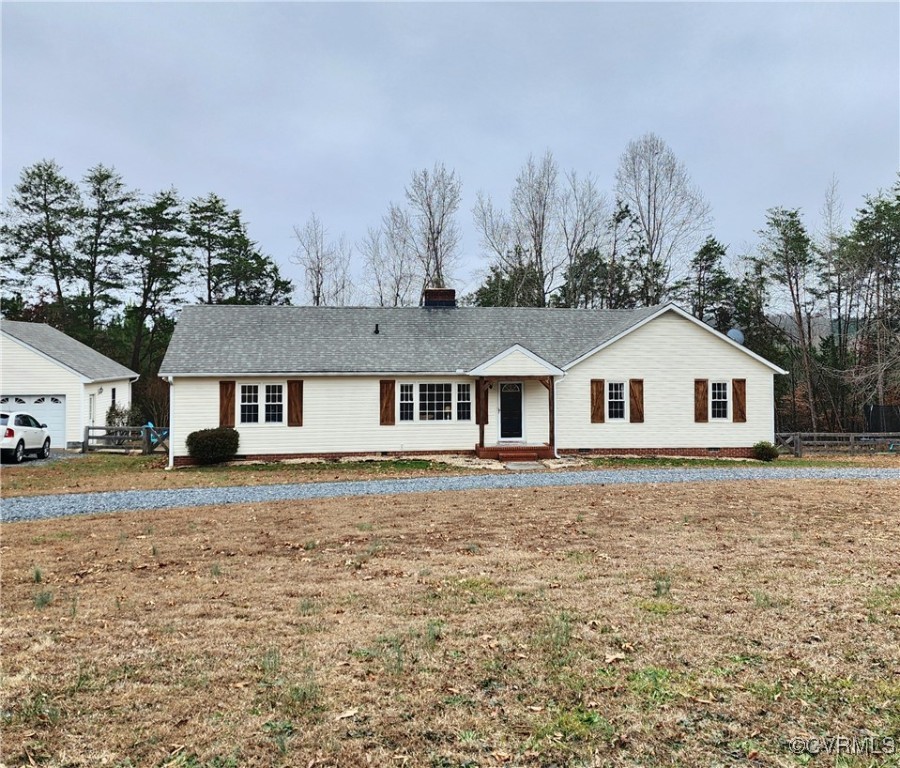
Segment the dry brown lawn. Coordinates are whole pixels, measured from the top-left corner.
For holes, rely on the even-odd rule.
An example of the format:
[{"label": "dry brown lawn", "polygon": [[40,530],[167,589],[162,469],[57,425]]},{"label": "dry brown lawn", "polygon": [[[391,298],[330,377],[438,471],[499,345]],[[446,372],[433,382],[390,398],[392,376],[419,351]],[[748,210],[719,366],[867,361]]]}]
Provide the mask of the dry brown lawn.
[{"label": "dry brown lawn", "polygon": [[[65,493],[258,485],[265,484],[397,478],[504,471],[504,464],[460,456],[410,457],[394,459],[381,458],[362,460],[243,463],[203,467],[186,467],[171,471],[164,471],[167,461],[166,457],[94,453],[87,455],[69,455],[59,460],[35,463],[30,461],[18,466],[4,465],[0,471],[0,490],[5,497]],[[597,459],[568,456],[562,461],[548,462],[547,469],[580,470],[616,468],[666,468],[675,466],[728,467],[739,465],[762,466],[761,462],[752,461],[673,458],[604,457]],[[900,474],[900,453],[845,454],[812,454],[803,460],[783,455],[774,466],[783,467],[805,467],[816,466],[841,467],[896,468]]]},{"label": "dry brown lawn", "polygon": [[119,514],[2,525],[2,759],[6,766],[437,766],[796,766],[897,766],[897,755],[794,756],[789,739],[826,736],[900,740],[900,483],[826,481],[590,487],[361,498]]},{"label": "dry brown lawn", "polygon": [[167,459],[161,456],[147,456],[96,453],[88,455],[69,455],[62,459],[45,463],[27,462],[21,465],[5,465],[0,472],[0,485],[4,497],[52,494],[231,486],[251,486],[267,484],[321,482],[431,476],[435,474],[471,474],[484,471],[474,459],[466,462],[457,457],[447,458],[460,464],[412,457],[400,460],[314,461],[298,463],[239,463],[200,467],[187,467],[165,472]]}]

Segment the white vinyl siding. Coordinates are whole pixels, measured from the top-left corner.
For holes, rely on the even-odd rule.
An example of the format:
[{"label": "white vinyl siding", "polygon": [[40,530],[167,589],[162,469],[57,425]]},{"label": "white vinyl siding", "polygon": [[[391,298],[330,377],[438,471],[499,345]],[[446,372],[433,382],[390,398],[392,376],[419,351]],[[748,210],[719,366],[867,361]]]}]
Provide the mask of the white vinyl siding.
[{"label": "white vinyl siding", "polygon": [[[771,369],[684,318],[672,313],[666,313],[570,369],[557,386],[557,446],[562,449],[597,448],[672,448],[748,447],[762,440],[774,441],[773,373]],[[592,379],[626,383],[632,378],[644,379],[644,423],[634,424],[625,419],[597,424],[590,423],[590,383]],[[746,378],[747,421],[743,423],[722,420],[694,423],[694,379],[729,382],[734,378]],[[626,385],[625,393],[627,409],[628,389]]]},{"label": "white vinyl siding", "polygon": [[[261,423],[249,425],[235,424],[240,434],[239,454],[272,454],[450,450],[472,451],[478,439],[478,427],[475,421],[405,421],[400,419],[389,429],[380,426],[380,377],[304,377],[303,429],[291,429],[285,426]],[[175,456],[187,456],[184,440],[190,432],[218,425],[219,378],[175,378],[172,423],[172,437]],[[239,404],[242,384],[265,384],[260,378],[220,377],[236,380],[236,399]],[[415,386],[416,395],[415,410],[418,417],[418,384],[424,380],[398,377],[396,381],[398,391],[408,384]],[[457,383],[469,383],[472,379],[447,376],[433,379],[434,383],[449,383],[455,393]],[[491,428],[497,422],[492,417]]]},{"label": "white vinyl siding", "polygon": [[480,371],[480,375],[488,377],[503,376],[509,377],[516,376],[546,376],[550,373],[546,367],[522,352],[516,349],[484,370]]}]

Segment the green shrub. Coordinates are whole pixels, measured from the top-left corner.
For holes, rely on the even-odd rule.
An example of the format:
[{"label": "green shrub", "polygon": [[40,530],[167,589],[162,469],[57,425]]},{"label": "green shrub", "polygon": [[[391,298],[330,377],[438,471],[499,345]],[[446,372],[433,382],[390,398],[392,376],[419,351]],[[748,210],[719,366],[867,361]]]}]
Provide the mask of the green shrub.
[{"label": "green shrub", "polygon": [[106,419],[106,426],[113,427],[138,426],[144,424],[140,410],[133,406],[127,408],[114,404],[107,410]]},{"label": "green shrub", "polygon": [[770,462],[775,460],[778,458],[779,454],[778,448],[770,442],[766,441],[760,441],[753,446],[753,457],[761,461]]},{"label": "green shrub", "polygon": [[190,433],[186,440],[189,455],[200,464],[212,464],[224,462],[233,459],[237,453],[239,442],[239,434],[235,429],[228,427],[221,427],[217,428],[201,430]]}]

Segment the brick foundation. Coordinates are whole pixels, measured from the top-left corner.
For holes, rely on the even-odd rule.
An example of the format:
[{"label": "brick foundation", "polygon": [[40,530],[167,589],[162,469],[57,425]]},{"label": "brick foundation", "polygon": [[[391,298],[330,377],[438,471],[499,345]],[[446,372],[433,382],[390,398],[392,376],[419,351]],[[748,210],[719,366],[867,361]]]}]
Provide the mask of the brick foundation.
[{"label": "brick foundation", "polygon": [[[415,450],[411,451],[381,451],[309,453],[247,454],[239,454],[234,457],[233,461],[257,461],[274,462],[292,459],[322,459],[328,461],[335,461],[346,458],[359,457],[400,457],[442,455],[475,456],[475,451],[455,450]],[[174,461],[174,467],[194,466],[198,462],[189,456],[175,456]]]},{"label": "brick foundation", "polygon": [[673,456],[713,458],[753,458],[753,447],[726,447],[724,448],[600,448],[578,449],[559,449],[558,454],[563,455],[610,456],[666,457]]},{"label": "brick foundation", "polygon": [[[578,449],[558,449],[559,455],[598,456],[630,456],[649,457],[672,456],[715,458],[753,458],[753,449],[749,447],[726,447],[724,448],[600,448]],[[477,451],[453,450],[416,450],[418,451],[345,452],[313,453],[245,454],[236,455],[234,461],[260,461],[273,462],[301,458],[330,460],[334,461],[344,458],[377,456],[382,457],[401,457],[435,455],[475,456]],[[174,467],[194,466],[198,463],[190,456],[175,456]],[[552,457],[542,455],[538,458],[548,458]],[[508,455],[505,460],[512,460]]]}]

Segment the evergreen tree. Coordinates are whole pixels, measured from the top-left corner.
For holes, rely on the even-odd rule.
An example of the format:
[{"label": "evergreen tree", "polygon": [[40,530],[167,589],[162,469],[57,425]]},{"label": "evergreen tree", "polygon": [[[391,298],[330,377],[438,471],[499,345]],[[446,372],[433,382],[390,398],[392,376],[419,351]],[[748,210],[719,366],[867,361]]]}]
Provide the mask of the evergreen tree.
[{"label": "evergreen tree", "polygon": [[186,255],[187,241],[184,231],[185,226],[183,206],[175,190],[171,189],[156,194],[146,203],[136,209],[134,221],[134,234],[129,251],[129,274],[131,278],[131,289],[135,295],[135,302],[130,310],[133,314],[133,336],[129,367],[144,374],[146,365],[150,360],[148,341],[152,341],[158,326],[162,325],[178,300],[177,292],[185,280],[189,267]]},{"label": "evergreen tree", "polygon": [[294,288],[292,282],[283,278],[277,265],[272,259],[261,252],[256,244],[248,236],[244,224],[236,220],[236,233],[229,244],[229,248],[223,259],[213,267],[212,281],[216,288],[213,298],[215,303],[226,304],[269,305],[286,305],[290,303]]},{"label": "evergreen tree", "polygon": [[44,160],[24,169],[9,201],[0,232],[4,246],[2,260],[5,276],[4,289],[22,287],[26,282],[32,289],[37,281],[38,287],[46,281],[59,322],[64,322],[67,315],[67,301],[70,289],[77,277],[77,270],[74,256],[73,241],[79,216],[80,204],[77,186],[64,176],[60,167],[53,160]]},{"label": "evergreen tree", "polygon": [[673,295],[685,304],[687,309],[697,317],[722,332],[727,332],[732,326],[734,315],[734,299],[736,283],[724,270],[723,263],[727,248],[710,235],[690,262],[690,275],[673,286]]},{"label": "evergreen tree", "polygon": [[129,246],[131,222],[136,195],[127,189],[121,177],[114,169],[99,164],[87,171],[83,181],[85,189],[84,202],[79,211],[76,229],[77,235],[74,262],[75,274],[81,284],[81,291],[76,300],[82,311],[77,313],[84,331],[80,336],[88,345],[95,342],[104,312],[118,306],[120,301],[115,292],[123,288],[123,269],[125,256]]}]

